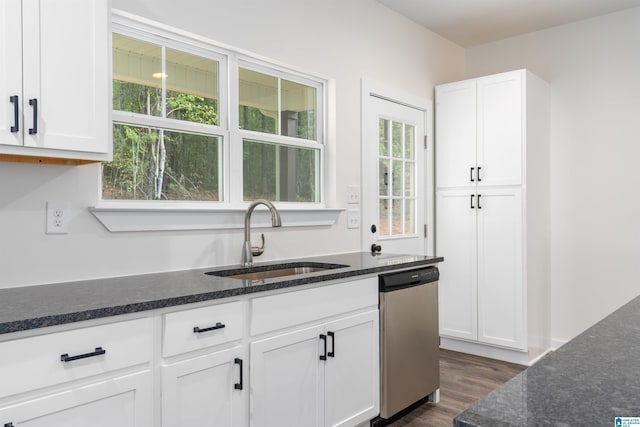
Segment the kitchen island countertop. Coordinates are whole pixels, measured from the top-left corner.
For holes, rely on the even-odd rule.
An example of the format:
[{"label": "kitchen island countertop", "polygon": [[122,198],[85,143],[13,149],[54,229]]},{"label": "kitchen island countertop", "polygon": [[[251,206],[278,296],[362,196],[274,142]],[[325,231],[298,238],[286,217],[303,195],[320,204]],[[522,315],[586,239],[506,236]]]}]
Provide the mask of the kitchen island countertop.
[{"label": "kitchen island countertop", "polygon": [[492,427],[513,426],[614,426],[616,417],[640,417],[640,297],[637,297],[581,334],[521,373],[455,417],[453,426],[462,427],[488,426]]},{"label": "kitchen island countertop", "polygon": [[372,255],[366,252],[354,252],[269,262],[256,264],[256,266],[275,266],[296,262],[342,264],[346,267],[298,275],[267,279],[258,281],[242,280],[206,275],[204,272],[242,268],[238,265],[201,268],[179,271],[127,276],[32,286],[0,289],[0,335],[75,322],[212,300],[303,285],[316,284],[333,280],[374,274],[399,269],[429,265],[442,261],[441,257],[392,254]]}]

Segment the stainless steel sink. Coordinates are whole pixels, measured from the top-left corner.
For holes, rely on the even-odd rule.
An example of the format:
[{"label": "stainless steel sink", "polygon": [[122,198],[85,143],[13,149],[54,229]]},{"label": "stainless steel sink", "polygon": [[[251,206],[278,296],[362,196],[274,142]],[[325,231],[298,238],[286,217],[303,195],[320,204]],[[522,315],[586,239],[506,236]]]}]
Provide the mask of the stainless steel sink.
[{"label": "stainless steel sink", "polygon": [[258,266],[206,272],[205,274],[210,275],[235,279],[256,281],[274,278],[306,274],[315,272],[348,267],[347,265],[337,264],[313,263],[290,263]]}]

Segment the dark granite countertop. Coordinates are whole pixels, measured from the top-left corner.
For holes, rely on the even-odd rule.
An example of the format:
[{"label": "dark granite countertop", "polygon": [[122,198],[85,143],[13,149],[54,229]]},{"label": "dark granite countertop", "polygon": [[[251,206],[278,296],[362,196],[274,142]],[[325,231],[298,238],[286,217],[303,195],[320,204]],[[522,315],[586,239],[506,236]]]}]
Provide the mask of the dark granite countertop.
[{"label": "dark granite countertop", "polygon": [[453,426],[489,426],[493,427],[512,426],[613,426],[615,417],[640,417],[640,297],[637,297],[554,352],[548,355],[455,417]]},{"label": "dark granite countertop", "polygon": [[229,297],[364,275],[440,262],[444,258],[436,257],[390,254],[373,256],[365,251],[255,264],[270,269],[285,263],[300,262],[338,264],[348,266],[313,273],[254,281],[233,279],[208,275],[203,273],[216,270],[241,269],[240,266],[211,267],[180,271],[129,276],[23,287],[0,289],[0,334],[15,332],[81,321]]}]

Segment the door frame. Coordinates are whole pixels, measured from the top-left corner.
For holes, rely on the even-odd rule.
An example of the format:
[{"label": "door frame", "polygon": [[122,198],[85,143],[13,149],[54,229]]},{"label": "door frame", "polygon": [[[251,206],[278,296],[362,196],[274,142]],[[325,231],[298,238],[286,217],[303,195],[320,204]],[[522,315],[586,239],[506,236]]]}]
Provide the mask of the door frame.
[{"label": "door frame", "polygon": [[[360,178],[362,199],[361,206],[365,206],[366,195],[364,189],[364,180],[372,165],[368,164],[365,158],[365,137],[367,133],[367,118],[372,111],[372,107],[369,101],[370,97],[374,97],[422,111],[425,117],[425,134],[427,138],[427,147],[424,154],[424,180],[423,184],[426,191],[424,211],[427,228],[427,237],[425,241],[425,255],[435,255],[434,238],[435,229],[434,214],[434,188],[435,179],[434,160],[433,115],[433,101],[428,99],[417,96],[368,78],[361,78],[361,141],[360,145],[361,163],[361,173]],[[370,252],[371,239],[368,225],[361,221],[361,251]]]}]

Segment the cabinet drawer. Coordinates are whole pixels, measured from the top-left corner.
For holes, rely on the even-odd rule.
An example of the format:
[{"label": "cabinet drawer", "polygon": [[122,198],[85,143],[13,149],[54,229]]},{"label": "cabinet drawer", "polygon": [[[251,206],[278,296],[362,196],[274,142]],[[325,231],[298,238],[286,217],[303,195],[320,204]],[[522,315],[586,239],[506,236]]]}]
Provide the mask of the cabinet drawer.
[{"label": "cabinet drawer", "polygon": [[166,314],[164,318],[164,329],[162,355],[167,357],[187,352],[205,348],[241,339],[243,331],[243,318],[242,301],[229,303]]},{"label": "cabinet drawer", "polygon": [[[151,357],[152,326],[149,318],[77,329],[0,343],[0,388],[0,398],[11,395],[58,384],[149,362]],[[98,347],[105,352],[99,355]]]},{"label": "cabinet drawer", "polygon": [[362,279],[304,290],[252,299],[251,335],[255,335],[304,323],[318,320],[372,306],[378,306],[378,277]]}]

